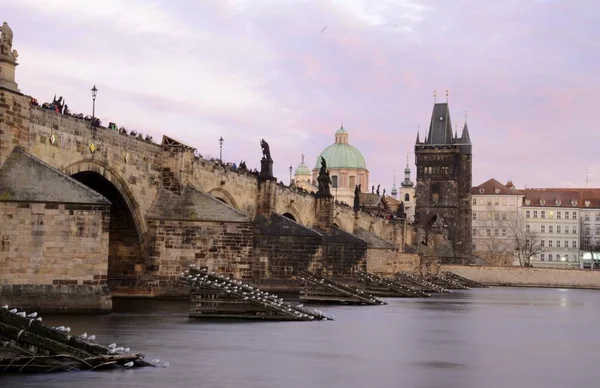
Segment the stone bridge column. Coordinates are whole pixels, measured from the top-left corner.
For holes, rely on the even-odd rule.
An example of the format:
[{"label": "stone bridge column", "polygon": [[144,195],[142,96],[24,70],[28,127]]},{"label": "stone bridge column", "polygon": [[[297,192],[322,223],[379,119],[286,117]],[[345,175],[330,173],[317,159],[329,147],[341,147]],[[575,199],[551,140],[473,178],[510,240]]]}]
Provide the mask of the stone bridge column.
[{"label": "stone bridge column", "polygon": [[272,169],[273,161],[263,158],[261,161],[261,171],[258,179],[259,183],[256,216],[263,216],[268,219],[275,210],[277,186],[276,178],[272,177]]},{"label": "stone bridge column", "polygon": [[314,226],[319,229],[329,232],[332,226],[334,217],[334,198],[330,196],[317,196],[315,202],[315,222]]}]

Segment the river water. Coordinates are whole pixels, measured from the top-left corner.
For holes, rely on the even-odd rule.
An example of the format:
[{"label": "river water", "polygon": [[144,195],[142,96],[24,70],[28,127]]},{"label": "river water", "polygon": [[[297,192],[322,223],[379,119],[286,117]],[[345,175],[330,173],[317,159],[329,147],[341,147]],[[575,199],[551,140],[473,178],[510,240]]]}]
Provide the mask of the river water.
[{"label": "river water", "polygon": [[581,290],[508,288],[491,288],[457,292],[421,299],[388,299],[388,306],[324,306],[319,309],[335,317],[335,321],[323,322],[203,322],[187,319],[187,302],[115,300],[115,313],[103,316],[74,316],[44,317],[44,322],[51,325],[69,325],[75,333],[97,334],[97,341],[106,345],[113,342],[145,354],[148,360],[160,358],[164,367],[108,371],[63,373],[38,376],[18,376],[0,377],[0,387],[86,388],[131,387],[273,388],[386,387],[420,388],[571,387],[583,388],[600,386],[600,369],[597,364],[600,354],[600,291]]}]

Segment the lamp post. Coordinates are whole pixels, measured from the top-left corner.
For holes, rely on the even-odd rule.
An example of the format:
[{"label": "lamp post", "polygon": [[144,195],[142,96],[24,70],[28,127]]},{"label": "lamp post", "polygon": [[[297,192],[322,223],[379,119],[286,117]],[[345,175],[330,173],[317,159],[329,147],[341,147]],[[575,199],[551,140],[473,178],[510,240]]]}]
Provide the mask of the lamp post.
[{"label": "lamp post", "polygon": [[220,156],[219,161],[222,166],[222,149],[224,140],[221,135],[220,139],[219,137],[220,152]]},{"label": "lamp post", "polygon": [[290,184],[291,187],[292,185],[292,174],[293,168],[291,164],[289,167]]},{"label": "lamp post", "polygon": [[92,121],[92,126],[93,126],[95,119],[95,102],[98,90],[95,85],[94,85],[92,89],[91,90],[93,102]]}]

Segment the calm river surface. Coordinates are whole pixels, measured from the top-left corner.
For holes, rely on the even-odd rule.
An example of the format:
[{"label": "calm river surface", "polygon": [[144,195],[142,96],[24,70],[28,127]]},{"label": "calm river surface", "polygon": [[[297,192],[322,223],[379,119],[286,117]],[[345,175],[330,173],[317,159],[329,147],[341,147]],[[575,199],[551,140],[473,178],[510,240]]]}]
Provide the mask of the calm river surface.
[{"label": "calm river surface", "polygon": [[113,387],[302,388],[341,387],[490,388],[499,387],[532,388],[599,387],[600,379],[598,360],[600,356],[600,291],[547,289],[491,288],[457,292],[424,299],[387,299],[390,305],[366,307],[328,306],[319,308],[336,318],[331,322],[201,322],[187,319],[187,303],[156,301],[115,301],[115,313],[104,316],[75,316],[43,317],[48,325],[69,325],[75,333],[96,334],[98,341],[106,345],[114,342],[145,354],[148,360],[159,358],[169,364],[165,367],[97,372],[64,373],[39,376],[20,376],[0,377],[0,387],[68,387],[105,388]]}]

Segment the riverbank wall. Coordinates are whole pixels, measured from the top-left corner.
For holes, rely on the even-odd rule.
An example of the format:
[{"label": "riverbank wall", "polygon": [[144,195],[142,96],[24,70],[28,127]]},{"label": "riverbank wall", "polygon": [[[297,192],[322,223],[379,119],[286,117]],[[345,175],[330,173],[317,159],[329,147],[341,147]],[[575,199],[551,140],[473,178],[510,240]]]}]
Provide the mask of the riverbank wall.
[{"label": "riverbank wall", "polygon": [[573,269],[534,268],[518,267],[469,266],[453,265],[440,265],[440,271],[449,271],[474,281],[493,286],[535,287],[554,288],[600,289],[600,271]]}]

